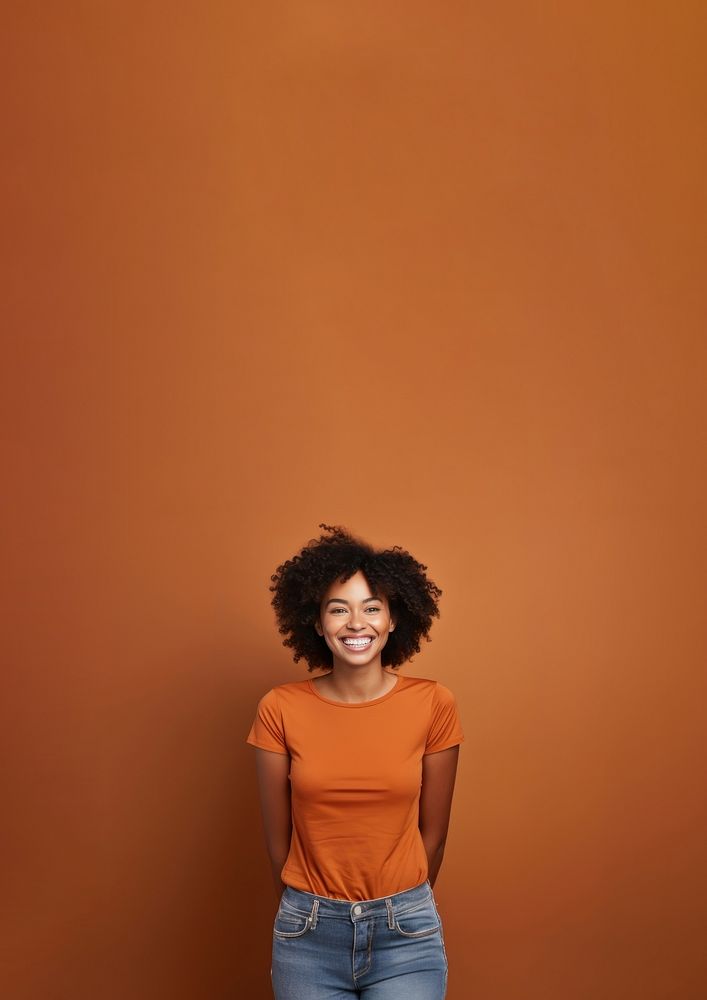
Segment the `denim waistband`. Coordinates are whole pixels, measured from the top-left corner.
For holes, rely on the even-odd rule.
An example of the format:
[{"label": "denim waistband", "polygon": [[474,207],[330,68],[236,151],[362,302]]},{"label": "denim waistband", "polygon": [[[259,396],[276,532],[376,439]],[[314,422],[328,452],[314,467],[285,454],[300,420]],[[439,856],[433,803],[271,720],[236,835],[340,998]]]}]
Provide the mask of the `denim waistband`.
[{"label": "denim waistband", "polygon": [[355,921],[386,914],[391,927],[394,914],[399,913],[432,897],[432,888],[428,878],[422,883],[409,889],[387,896],[372,899],[356,900],[341,900],[315,894],[285,884],[280,903],[309,917],[312,927],[316,926],[317,918],[323,916]]}]

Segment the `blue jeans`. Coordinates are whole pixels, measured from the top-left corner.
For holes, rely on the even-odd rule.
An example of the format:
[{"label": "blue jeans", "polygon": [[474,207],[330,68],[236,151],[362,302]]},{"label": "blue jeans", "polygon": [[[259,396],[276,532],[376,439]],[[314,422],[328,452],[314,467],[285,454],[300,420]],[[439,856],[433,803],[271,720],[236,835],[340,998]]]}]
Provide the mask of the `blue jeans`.
[{"label": "blue jeans", "polygon": [[287,885],[283,891],[273,927],[271,979],[275,1000],[443,1000],[446,994],[448,968],[441,921],[431,885],[427,880],[417,886],[392,895],[371,900],[348,901],[319,896]]}]

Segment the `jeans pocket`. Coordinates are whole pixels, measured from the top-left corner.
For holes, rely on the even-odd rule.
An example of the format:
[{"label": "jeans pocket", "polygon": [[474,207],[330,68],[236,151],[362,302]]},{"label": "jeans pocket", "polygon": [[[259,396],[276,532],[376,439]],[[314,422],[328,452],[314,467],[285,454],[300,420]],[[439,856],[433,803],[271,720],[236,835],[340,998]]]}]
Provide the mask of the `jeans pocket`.
[{"label": "jeans pocket", "polygon": [[276,914],[273,926],[273,933],[275,937],[282,939],[287,939],[301,937],[311,928],[311,916],[300,912],[284,908],[281,904]]},{"label": "jeans pocket", "polygon": [[395,914],[394,922],[396,931],[404,937],[417,938],[434,934],[440,931],[440,922],[434,904],[431,897],[422,903]]}]

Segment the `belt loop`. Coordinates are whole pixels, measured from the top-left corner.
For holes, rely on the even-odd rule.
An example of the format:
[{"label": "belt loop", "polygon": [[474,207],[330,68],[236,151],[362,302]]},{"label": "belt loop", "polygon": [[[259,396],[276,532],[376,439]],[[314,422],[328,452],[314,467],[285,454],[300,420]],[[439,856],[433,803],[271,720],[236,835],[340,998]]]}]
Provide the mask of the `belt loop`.
[{"label": "belt loop", "polygon": [[391,930],[394,929],[394,920],[392,900],[389,898],[385,899],[386,904],[388,916],[388,926]]},{"label": "belt loop", "polygon": [[311,930],[315,928],[317,924],[319,903],[319,899],[315,899],[313,903],[312,910],[310,914],[310,922]]}]

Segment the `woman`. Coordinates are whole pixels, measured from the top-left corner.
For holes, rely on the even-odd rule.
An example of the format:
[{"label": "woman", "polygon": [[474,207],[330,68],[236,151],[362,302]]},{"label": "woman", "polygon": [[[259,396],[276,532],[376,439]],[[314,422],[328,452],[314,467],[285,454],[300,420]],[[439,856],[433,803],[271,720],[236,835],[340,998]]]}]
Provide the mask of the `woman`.
[{"label": "woman", "polygon": [[441,921],[432,890],[444,853],[462,731],[453,693],[437,681],[396,674],[396,668],[420,651],[420,638],[427,638],[442,591],[425,576],[425,567],[399,546],[380,551],[340,528],[320,524],[328,534],[310,542],[272,576],[273,605],[284,645],[294,649],[294,661],[305,658],[309,671],[327,666],[327,674],[275,686],[262,697],[246,741],[256,747],[256,763],[266,842],[279,904],[273,927],[271,979],[276,1000],[341,1000],[351,997],[379,1000],[442,1000],[446,993],[448,967]]}]

